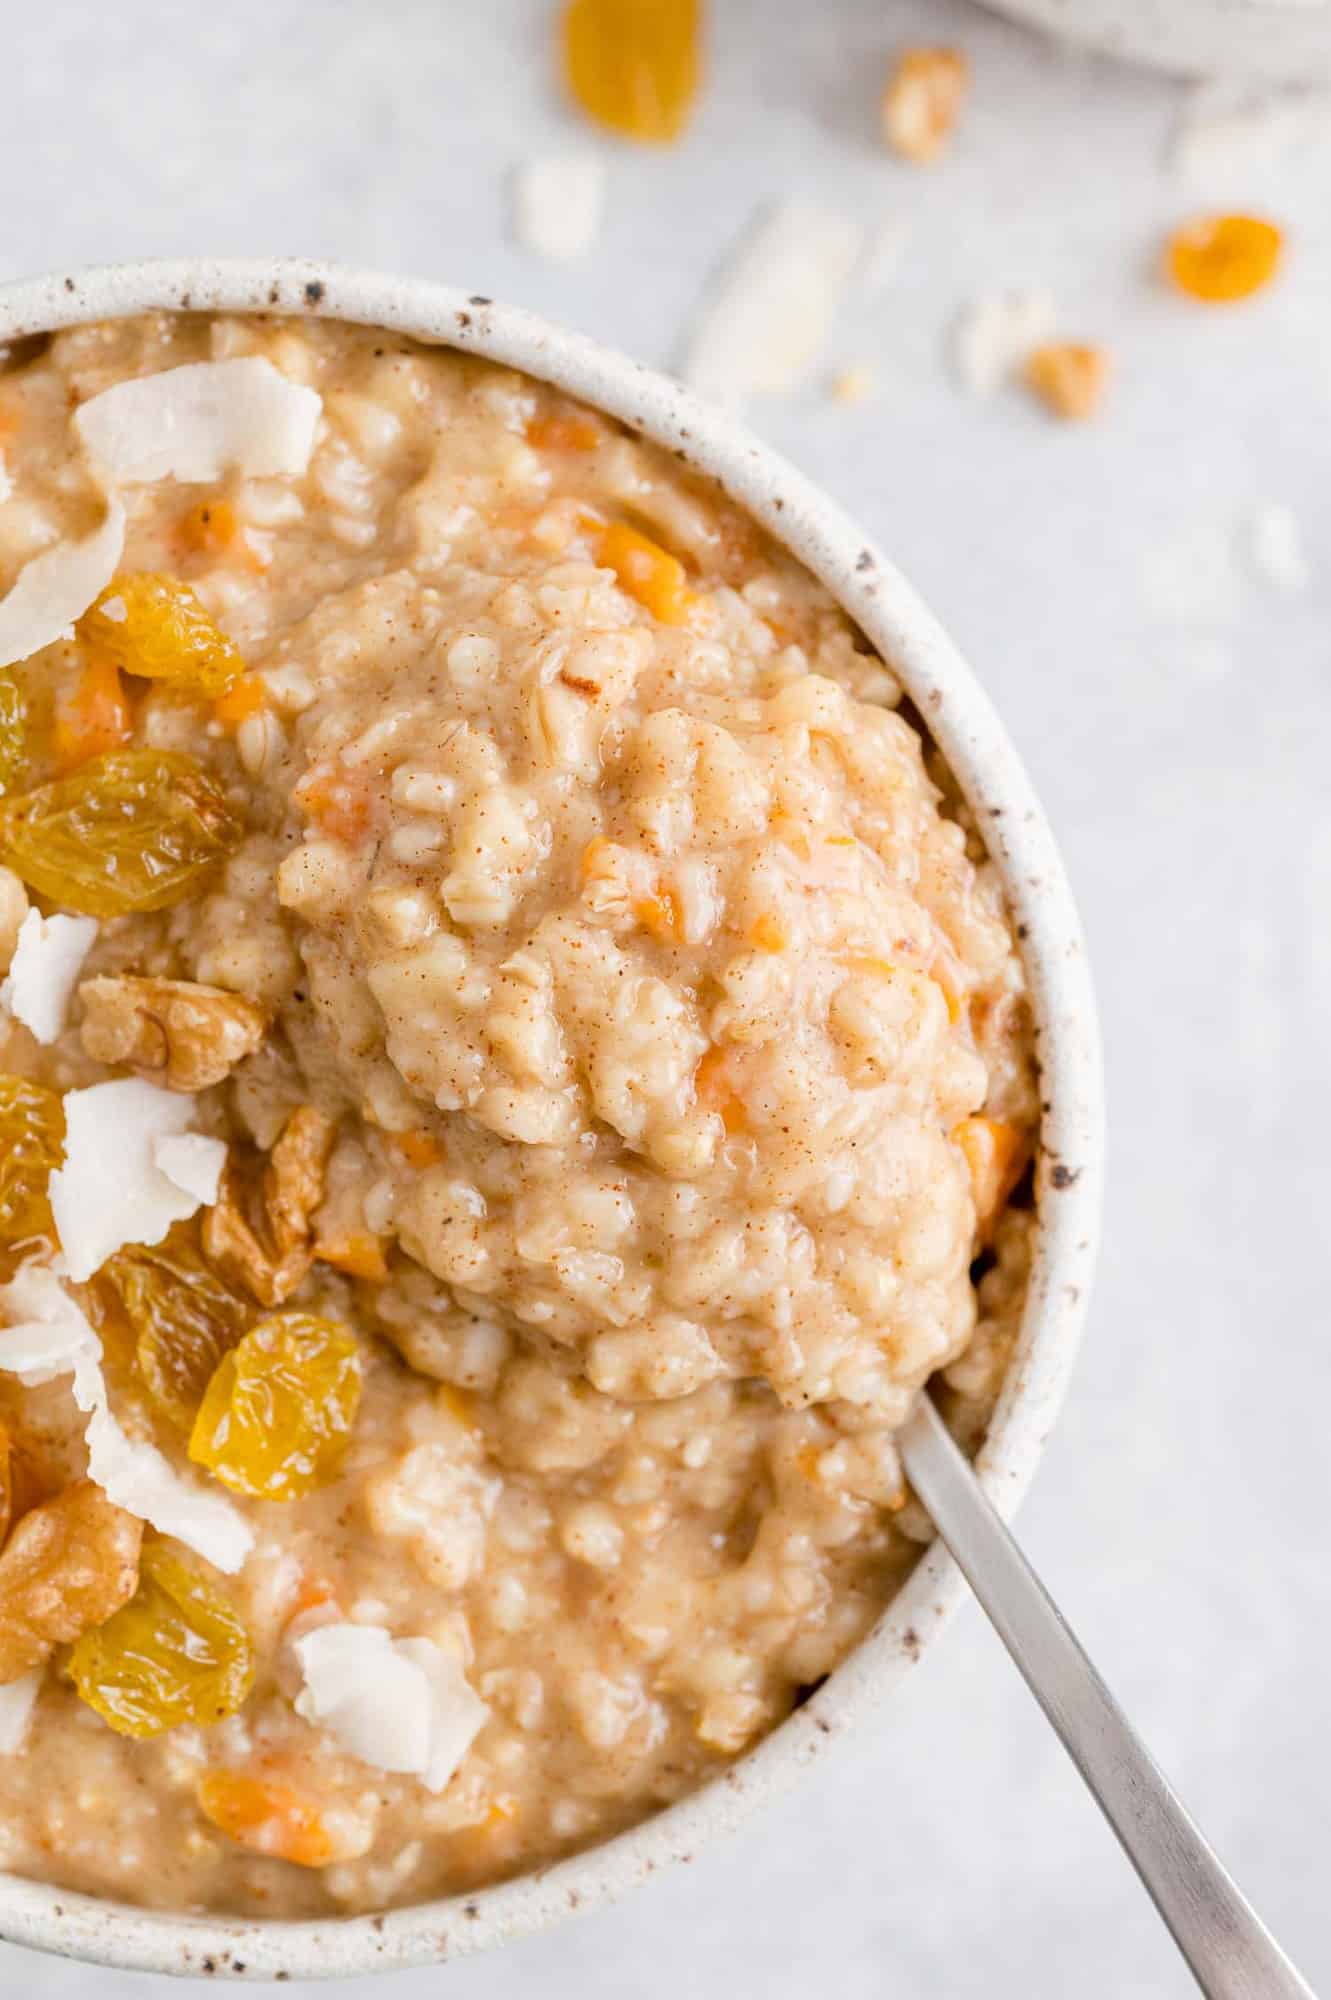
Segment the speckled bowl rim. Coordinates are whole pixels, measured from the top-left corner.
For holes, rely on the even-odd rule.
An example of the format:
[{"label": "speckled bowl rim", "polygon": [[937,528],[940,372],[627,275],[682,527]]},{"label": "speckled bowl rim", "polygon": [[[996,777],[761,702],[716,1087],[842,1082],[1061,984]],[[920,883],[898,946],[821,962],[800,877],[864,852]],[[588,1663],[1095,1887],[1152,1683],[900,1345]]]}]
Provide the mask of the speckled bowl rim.
[{"label": "speckled bowl rim", "polygon": [[[1075,1356],[1096,1250],[1102,1187],[1102,1082],[1095,1008],[1078,916],[1050,830],[1007,733],[960,654],[911,587],[830,499],[739,425],[660,374],[529,313],[445,286],[302,260],[145,261],[54,275],[0,287],[0,340],[150,309],[261,311],[353,321],[457,348],[524,370],[605,410],[709,475],[821,580],[899,673],[979,818],[1018,922],[1039,1028],[1044,1108],[1036,1259],[1020,1341],[979,1462],[983,1485],[1004,1516],[1012,1514],[1041,1456]],[[965,1591],[953,1562],[935,1547],[926,1554],[876,1626],[820,1691],[752,1752],[691,1797],[599,1847],[495,1887],[377,1916],[294,1922],[165,1915],[0,1875],[0,1938],[96,1963],[153,1972],[291,1978],[351,1975],[441,1961],[516,1937],[610,1900],[673,1862],[690,1861],[855,1725],[926,1651]]]}]

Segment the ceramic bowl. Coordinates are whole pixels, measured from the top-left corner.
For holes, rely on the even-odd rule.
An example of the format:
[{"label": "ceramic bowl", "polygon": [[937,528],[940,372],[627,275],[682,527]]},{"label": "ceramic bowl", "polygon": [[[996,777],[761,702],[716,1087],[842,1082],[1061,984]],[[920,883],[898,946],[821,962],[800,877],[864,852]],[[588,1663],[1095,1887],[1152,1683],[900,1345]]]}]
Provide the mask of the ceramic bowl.
[{"label": "ceramic bowl", "polygon": [[[1035,1470],[1060,1402],[1083,1319],[1101,1205],[1102,1105],[1096,1017],[1079,923],[1056,847],[1017,755],[980,685],[930,612],[871,540],[822,493],[733,421],[658,373],[530,314],[440,285],[302,261],[148,262],[57,274],[0,289],[0,340],[148,309],[259,312],[349,320],[474,353],[541,377],[619,419],[713,478],[824,583],[900,676],[966,792],[1004,880],[1023,946],[1037,1019],[1044,1099],[1037,1256],[1020,1340],[979,1464],[981,1482],[1001,1512],[1010,1516]],[[0,1937],[94,1962],[160,1972],[302,1977],[354,1974],[443,1960],[502,1942],[613,1898],[673,1861],[693,1859],[862,1719],[929,1650],[965,1587],[950,1558],[930,1549],[873,1630],[818,1693],[754,1750],[689,1799],[596,1848],[495,1887],[378,1916],[291,1922],[169,1915],[85,1897],[28,1880],[0,1876]]]},{"label": "ceramic bowl", "polygon": [[1232,77],[1260,82],[1304,85],[1331,79],[1331,0],[987,0],[996,10],[1066,39],[1086,44],[1099,52],[1185,77]]}]

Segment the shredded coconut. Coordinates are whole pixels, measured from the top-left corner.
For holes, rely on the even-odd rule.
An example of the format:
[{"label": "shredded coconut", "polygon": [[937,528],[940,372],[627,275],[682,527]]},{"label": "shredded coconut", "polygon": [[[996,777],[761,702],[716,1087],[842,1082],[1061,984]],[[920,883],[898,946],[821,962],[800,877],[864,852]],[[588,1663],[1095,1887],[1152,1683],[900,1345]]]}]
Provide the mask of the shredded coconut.
[{"label": "shredded coconut", "polygon": [[1300,525],[1297,517],[1287,504],[1267,501],[1255,508],[1250,525],[1250,549],[1253,565],[1261,577],[1276,590],[1285,595],[1297,595],[1307,588],[1310,576]]},{"label": "shredded coconut", "polygon": [[253,1543],[252,1531],[228,1499],[185,1481],[151,1443],[129,1438],[111,1412],[101,1362],[101,1343],[91,1324],[50,1267],[28,1264],[0,1292],[0,1309],[12,1323],[0,1329],[0,1367],[30,1385],[70,1373],[75,1404],[87,1417],[88,1474],[113,1503],[181,1541],[225,1572],[238,1570]]},{"label": "shredded coconut", "polygon": [[586,152],[529,159],[515,170],[513,186],[515,232],[520,244],[551,261],[572,261],[587,255],[599,237],[604,206],[606,175],[604,163],[596,154]]},{"label": "shredded coconut", "polygon": [[0,1755],[13,1755],[22,1749],[28,1733],[32,1715],[43,1680],[43,1669],[37,1668],[0,1687]]},{"label": "shredded coconut", "polygon": [[111,580],[120,561],[124,543],[125,515],[118,500],[111,498],[101,527],[79,542],[62,541],[26,563],[9,592],[0,602],[0,667],[23,661],[65,635]]},{"label": "shredded coconut", "polygon": [[970,303],[959,316],[954,331],[954,359],[957,376],[965,390],[977,396],[991,396],[1010,379],[1031,350],[1049,338],[1053,330],[1055,314],[1052,299],[1042,291],[991,294]]},{"label": "shredded coconut", "polygon": [[145,483],[172,477],[181,482],[215,482],[229,468],[254,478],[302,475],[307,470],[323,402],[316,390],[289,381],[265,357],[247,356],[220,361],[193,363],[119,383],[83,404],[73,418],[75,430],[104,477],[112,484]]},{"label": "shredded coconut", "polygon": [[178,1188],[202,1206],[211,1206],[216,1202],[221,1176],[226,1164],[227,1148],[224,1141],[189,1132],[156,1139],[153,1150],[154,1165]]},{"label": "shredded coconut", "polygon": [[99,928],[95,918],[54,915],[46,919],[35,909],[30,909],[22,922],[8,976],[0,987],[0,1003],[43,1044],[53,1044],[64,1029],[68,1004],[87,954]]},{"label": "shredded coconut", "polygon": [[489,1711],[468,1683],[456,1658],[425,1638],[394,1640],[383,1627],[344,1622],[322,1626],[294,1642],[305,1684],[294,1705],[303,1718],[326,1729],[349,1754],[378,1769],[419,1776],[429,1790],[439,1792],[448,1784],[487,1718]]},{"label": "shredded coconut", "polygon": [[127,1243],[153,1244],[162,1240],[173,1222],[194,1214],[202,1199],[168,1176],[157,1163],[154,1150],[161,1139],[185,1133],[196,1112],[193,1098],[135,1078],[125,1078],[65,1093],[66,1130],[64,1164],[50,1175],[51,1210],[71,1278],[84,1282],[117,1250]]},{"label": "shredded coconut", "polygon": [[851,279],[862,248],[863,233],[857,224],[802,199],[780,203],[748,236],[695,323],[684,366],[685,377],[700,392],[731,402],[751,393],[783,393],[797,387],[808,376]]}]

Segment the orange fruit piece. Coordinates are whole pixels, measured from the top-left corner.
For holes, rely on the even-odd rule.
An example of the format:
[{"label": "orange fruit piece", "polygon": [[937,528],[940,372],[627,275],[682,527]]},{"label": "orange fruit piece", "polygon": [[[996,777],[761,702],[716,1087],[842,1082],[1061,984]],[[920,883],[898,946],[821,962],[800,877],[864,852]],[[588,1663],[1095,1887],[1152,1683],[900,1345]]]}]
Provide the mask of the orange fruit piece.
[{"label": "orange fruit piece", "polygon": [[307,1867],[323,1867],[336,1858],[337,1847],[316,1804],[285,1784],[226,1769],[205,1772],[197,1784],[197,1801],[206,1818],[230,1839],[251,1851]]},{"label": "orange fruit piece", "polygon": [[971,1179],[979,1230],[986,1237],[1020,1178],[1028,1157],[1027,1144],[1019,1128],[1007,1122],[973,1115],[961,1121],[951,1135],[964,1156]]},{"label": "orange fruit piece", "polygon": [[969,66],[963,51],[949,47],[914,47],[903,50],[885,88],[881,108],[882,135],[891,149],[914,165],[933,163],[945,150],[960,113],[969,83]]},{"label": "orange fruit piece", "polygon": [[601,564],[613,570],[621,587],[664,624],[679,625],[685,623],[695,595],[687,587],[686,572],[679,560],[637,530],[622,522],[611,522],[602,531],[596,557]]},{"label": "orange fruit piece", "polygon": [[1201,217],[1175,231],[1166,248],[1166,272],[1174,284],[1189,296],[1205,303],[1228,303],[1248,298],[1268,284],[1276,274],[1283,248],[1283,233],[1274,223],[1242,213]]},{"label": "orange fruit piece", "polygon": [[697,92],[700,76],[701,7],[698,0],[567,0],[562,20],[562,52],[565,77],[572,97],[591,120],[622,134],[645,142],[670,143],[682,133]]},{"label": "orange fruit piece", "polygon": [[72,689],[62,692],[55,701],[52,737],[52,749],[58,771],[63,774],[73,770],[95,757],[120,748],[128,741],[132,730],[131,710],[120,672],[114,661],[96,655],[86,660]]}]

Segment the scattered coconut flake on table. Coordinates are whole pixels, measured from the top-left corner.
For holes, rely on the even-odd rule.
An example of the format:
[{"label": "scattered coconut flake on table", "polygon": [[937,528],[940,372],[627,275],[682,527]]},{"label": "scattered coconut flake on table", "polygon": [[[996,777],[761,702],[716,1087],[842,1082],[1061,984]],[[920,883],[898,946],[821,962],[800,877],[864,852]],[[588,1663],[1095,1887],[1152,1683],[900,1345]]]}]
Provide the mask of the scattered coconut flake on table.
[{"label": "scattered coconut flake on table", "polygon": [[1032,349],[1046,341],[1054,330],[1055,310],[1051,297],[1043,291],[989,294],[968,304],[959,315],[954,330],[954,359],[957,376],[963,387],[976,396],[991,396],[1013,377]]},{"label": "scattered coconut flake on table", "polygon": [[769,212],[748,235],[699,313],[688,345],[683,372],[694,389],[723,401],[736,402],[751,393],[784,393],[798,387],[809,375],[848,287],[862,249],[863,231],[856,223],[803,199],[790,199]]},{"label": "scattered coconut flake on table", "polygon": [[303,1718],[327,1730],[350,1755],[378,1769],[419,1776],[429,1790],[439,1792],[449,1783],[490,1713],[471,1687],[455,1657],[424,1637],[396,1640],[382,1627],[341,1622],[316,1629],[294,1642],[305,1684],[294,1705]]},{"label": "scattered coconut flake on table", "polygon": [[307,470],[323,402],[317,391],[288,380],[266,357],[246,356],[221,361],[193,363],[116,384],[83,404],[74,415],[74,429],[105,478],[112,484],[146,483],[171,477],[185,483],[215,483],[228,468],[254,478],[302,475]]},{"label": "scattered coconut flake on table", "polygon": [[174,1185],[193,1198],[202,1206],[211,1206],[216,1202],[221,1178],[227,1160],[227,1147],[222,1140],[189,1132],[157,1139],[153,1149],[154,1164]]},{"label": "scattered coconut flake on table", "polygon": [[588,254],[600,234],[605,197],[606,173],[604,162],[592,152],[530,158],[515,169],[513,180],[514,224],[516,237],[524,247],[554,262],[573,261]]},{"label": "scattered coconut flake on table", "polygon": [[88,1474],[114,1503],[185,1544],[227,1573],[239,1570],[254,1540],[248,1524],[228,1499],[182,1478],[153,1444],[129,1438],[110,1410],[101,1362],[102,1342],[51,1266],[23,1266],[9,1285],[0,1288],[0,1310],[11,1323],[0,1328],[0,1367],[30,1386],[69,1373],[76,1405],[87,1417]]},{"label": "scattered coconut flake on table", "polygon": [[119,563],[124,546],[125,514],[118,500],[110,498],[103,522],[92,534],[77,542],[61,541],[27,563],[0,604],[0,667],[24,661],[65,635],[110,582]]},{"label": "scattered coconut flake on table", "polygon": [[160,1140],[185,1133],[195,1115],[195,1099],[136,1078],[125,1078],[69,1092],[64,1097],[66,1124],[64,1164],[50,1174],[50,1202],[60,1244],[71,1277],[85,1282],[113,1253],[127,1243],[156,1244],[175,1221],[186,1219],[200,1207],[202,1200],[169,1177],[156,1162],[155,1149]]},{"label": "scattered coconut flake on table", "polygon": [[1308,587],[1310,575],[1299,521],[1289,505],[1268,501],[1254,509],[1250,525],[1250,553],[1254,567],[1263,579],[1284,595],[1298,595]]},{"label": "scattered coconut flake on table", "polygon": [[43,1044],[55,1043],[64,1027],[69,1002],[81,968],[99,928],[95,918],[54,915],[46,919],[35,909],[30,908],[22,923],[8,975],[0,987],[0,1003]]},{"label": "scattered coconut flake on table", "polygon": [[12,1755],[21,1750],[25,1742],[45,1671],[39,1667],[0,1687],[0,1755]]}]

